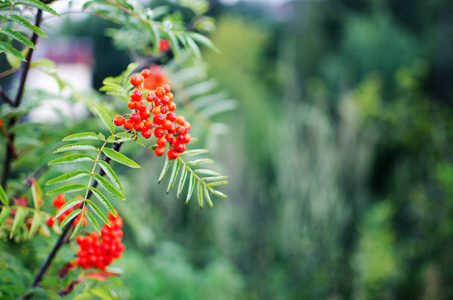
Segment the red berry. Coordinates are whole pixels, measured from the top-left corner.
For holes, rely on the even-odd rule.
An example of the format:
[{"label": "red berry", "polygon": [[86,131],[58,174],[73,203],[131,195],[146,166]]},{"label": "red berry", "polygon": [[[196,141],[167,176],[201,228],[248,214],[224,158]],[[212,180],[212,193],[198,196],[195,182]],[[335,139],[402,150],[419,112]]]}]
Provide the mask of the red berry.
[{"label": "red berry", "polygon": [[131,109],[135,109],[136,107],[136,102],[132,101],[134,100],[129,100],[127,104],[128,108]]},{"label": "red berry", "polygon": [[172,128],[173,123],[169,120],[164,120],[163,125],[162,123],[162,128],[165,130],[171,130]]},{"label": "red berry", "polygon": [[168,106],[166,105],[161,105],[160,108],[161,113],[166,114],[168,110]]},{"label": "red berry", "polygon": [[175,98],[174,97],[173,93],[170,93],[168,92],[164,95],[169,98],[169,101],[171,101]]},{"label": "red berry", "polygon": [[161,128],[159,127],[154,130],[154,135],[158,138],[162,137],[163,135],[164,137],[165,131]]},{"label": "red berry", "polygon": [[184,128],[185,126],[186,132],[189,132],[191,128],[191,124],[189,122],[186,121],[184,122],[183,123]]},{"label": "red berry", "polygon": [[171,160],[173,160],[177,158],[179,154],[178,153],[175,149],[170,149],[168,152],[168,158]]},{"label": "red berry", "polygon": [[184,139],[184,135],[180,134],[182,135],[178,135],[175,140],[178,142],[181,142],[181,144]]},{"label": "red berry", "polygon": [[0,128],[2,125],[2,121],[0,119]]},{"label": "red berry", "polygon": [[154,122],[153,124],[152,120],[146,120],[145,123],[145,128],[152,129],[154,126]]},{"label": "red berry", "polygon": [[148,139],[152,136],[152,132],[148,129],[146,129],[141,132],[141,133],[144,138]]},{"label": "red berry", "polygon": [[167,129],[168,134],[169,133],[173,133],[172,134],[175,132],[175,128],[176,128],[174,124],[172,122],[171,124],[171,128]]},{"label": "red berry", "polygon": [[136,108],[138,111],[142,111],[146,109],[147,109],[147,104],[143,101],[140,100],[140,101],[136,103]]},{"label": "red berry", "polygon": [[134,124],[134,128],[136,131],[140,131],[144,129],[145,127],[144,122],[138,122]]},{"label": "red berry", "polygon": [[139,90],[134,90],[131,95],[131,99],[134,101],[138,101],[142,100],[143,95],[141,91]]},{"label": "red berry", "polygon": [[169,93],[171,89],[170,85],[169,84],[165,84],[163,86],[162,84],[162,88],[166,91],[164,92]]},{"label": "red berry", "polygon": [[61,194],[57,195],[55,199],[54,199],[52,204],[53,204],[54,207],[58,209],[66,203],[65,199],[65,195],[64,194]]},{"label": "red berry", "polygon": [[189,143],[191,138],[189,134],[185,134],[184,137],[185,138],[181,141],[185,144]]},{"label": "red berry", "polygon": [[132,76],[130,80],[131,84],[136,87],[138,87],[142,82],[143,84],[144,78],[141,74],[140,74],[138,75]]},{"label": "red berry", "polygon": [[166,139],[163,137],[159,138],[157,141],[157,145],[160,147],[164,147],[167,143]]},{"label": "red berry", "polygon": [[155,101],[156,99],[155,93],[153,92],[148,92],[146,95],[146,101],[151,102]]},{"label": "red berry", "polygon": [[169,102],[168,105],[168,109],[169,111],[173,111],[176,110],[177,105],[173,102]]},{"label": "red berry", "polygon": [[184,125],[183,124],[185,121],[184,117],[180,116],[176,118],[175,122],[180,125]]},{"label": "red berry", "polygon": [[139,113],[134,113],[130,115],[130,118],[131,122],[135,123],[140,122],[141,118],[140,120],[140,116]]},{"label": "red berry", "polygon": [[179,126],[176,128],[176,132],[180,135],[184,135],[186,132],[186,130],[184,126]]},{"label": "red berry", "polygon": [[151,71],[148,69],[143,69],[141,72],[141,74],[145,79],[149,77],[151,75]]},{"label": "red berry", "polygon": [[170,122],[174,122],[176,120],[177,116],[175,113],[169,113],[166,115],[166,119],[172,121]]},{"label": "red berry", "polygon": [[155,91],[155,95],[160,98],[161,97],[163,97],[165,93],[165,92],[164,88],[160,87],[157,87]]},{"label": "red berry", "polygon": [[152,114],[155,115],[159,115],[161,112],[159,107],[157,106],[152,109]]},{"label": "red berry", "polygon": [[132,121],[128,120],[126,120],[124,124],[124,128],[127,130],[131,130],[132,129],[134,125],[133,125]]},{"label": "red berry", "polygon": [[174,146],[174,150],[179,153],[180,153],[184,152],[185,148],[185,145],[181,143],[176,143]]},{"label": "red berry", "polygon": [[142,111],[141,110],[140,115],[141,119],[147,119],[149,118],[151,114],[149,109],[146,109]]},{"label": "red berry", "polygon": [[50,227],[54,225],[54,219],[51,217],[49,217],[46,221],[46,225]]},{"label": "red berry", "polygon": [[115,117],[114,120],[114,124],[117,126],[122,126],[124,124],[125,120],[123,116],[119,116],[119,115]]},{"label": "red berry", "polygon": [[159,42],[159,50],[163,52],[164,52],[170,49],[170,43],[169,41],[165,39],[161,39]]},{"label": "red berry", "polygon": [[161,114],[157,115],[155,115],[153,119],[153,121],[156,125],[160,125],[163,124],[163,123],[165,119],[165,117]]},{"label": "red berry", "polygon": [[168,104],[170,101],[168,97],[166,96],[165,96],[161,98],[161,103],[164,104]]},{"label": "red berry", "polygon": [[174,139],[174,138],[173,134],[169,133],[165,135],[165,140],[166,138],[167,142],[171,143]]},{"label": "red berry", "polygon": [[157,156],[161,156],[165,154],[165,148],[163,147],[156,147],[154,150],[154,151]]}]

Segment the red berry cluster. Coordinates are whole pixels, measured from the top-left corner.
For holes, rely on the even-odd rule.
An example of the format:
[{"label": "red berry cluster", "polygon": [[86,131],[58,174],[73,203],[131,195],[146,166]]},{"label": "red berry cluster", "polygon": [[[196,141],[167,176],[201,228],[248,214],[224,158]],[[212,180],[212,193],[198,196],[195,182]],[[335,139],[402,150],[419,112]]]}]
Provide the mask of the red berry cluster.
[{"label": "red berry cluster", "polygon": [[[60,209],[66,202],[64,193],[56,196],[52,203],[57,210]],[[82,219],[82,225],[84,228],[87,222],[86,218],[84,218],[84,213],[80,213],[76,218],[74,222],[73,221],[73,226],[77,225],[80,220]],[[58,218],[58,219],[61,223],[70,213],[74,211],[74,210],[73,206],[61,214]],[[54,218],[50,217],[46,220],[46,224],[49,226],[53,226],[54,222]],[[83,204],[80,204],[75,206],[78,208],[81,208],[79,207]]]},{"label": "red berry cluster", "polygon": [[123,227],[123,221],[121,217],[116,217],[109,213],[108,216],[111,227],[104,225],[101,229],[101,237],[95,232],[90,233],[88,236],[84,236],[80,235],[76,237],[76,242],[80,247],[76,254],[77,255],[76,264],[82,268],[86,269],[93,268],[97,268],[104,270],[113,260],[122,256],[122,252],[124,252],[125,248],[124,244],[120,243],[123,236],[122,225]]},{"label": "red berry cluster", "polygon": [[[153,134],[157,139],[157,147],[153,150],[157,156],[161,156],[165,154],[165,145],[169,147],[168,155],[169,159],[176,159],[178,155],[186,150],[185,144],[190,142],[190,137],[189,132],[191,128],[191,124],[185,120],[183,116],[178,116],[173,112],[176,108],[176,104],[172,101],[174,96],[170,91],[170,85],[165,84],[146,94],[144,102],[143,99],[143,81],[150,76],[150,69],[144,69],[140,74],[133,76],[130,81],[136,88],[132,91],[131,98],[127,105],[132,110],[132,114],[127,114],[123,116],[116,116],[113,123],[117,126],[123,126],[127,130],[133,130],[136,132],[140,132],[143,137],[147,139],[151,138]],[[124,116],[130,116],[127,121]],[[154,116],[151,120],[151,114]]]}]

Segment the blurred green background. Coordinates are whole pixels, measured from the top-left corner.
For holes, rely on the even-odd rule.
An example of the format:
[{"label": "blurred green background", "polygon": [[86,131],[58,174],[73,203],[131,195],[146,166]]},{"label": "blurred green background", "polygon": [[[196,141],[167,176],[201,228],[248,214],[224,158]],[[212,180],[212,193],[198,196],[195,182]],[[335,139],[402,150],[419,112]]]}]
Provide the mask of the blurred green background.
[{"label": "blurred green background", "polygon": [[[211,75],[237,104],[237,110],[217,116],[229,126],[229,130],[218,139],[216,150],[211,152],[219,168],[229,176],[229,185],[223,190],[230,196],[226,199],[215,199],[215,207],[200,210],[193,199],[188,205],[155,184],[162,162],[149,155],[139,160],[144,166],[139,171],[124,173],[123,179],[128,202],[119,205],[125,220],[125,255],[116,265],[124,269],[122,299],[423,299],[453,299],[453,151],[452,111],[453,81],[453,3],[445,0],[368,0],[264,1],[227,1],[216,6],[212,13],[217,20],[217,29],[210,37],[220,50],[220,54],[204,49],[203,54]],[[106,23],[90,20],[85,23],[95,44],[95,87],[99,88],[102,78],[118,74],[128,62],[125,54],[111,46],[111,59],[106,60],[105,48],[96,48],[101,43],[112,43],[104,34]],[[86,35],[87,30],[80,27],[70,30],[65,34]]]}]

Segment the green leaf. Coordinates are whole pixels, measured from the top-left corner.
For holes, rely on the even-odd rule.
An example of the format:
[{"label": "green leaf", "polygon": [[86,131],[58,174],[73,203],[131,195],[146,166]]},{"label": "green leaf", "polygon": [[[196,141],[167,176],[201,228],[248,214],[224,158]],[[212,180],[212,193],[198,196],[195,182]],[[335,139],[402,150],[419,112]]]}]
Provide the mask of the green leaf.
[{"label": "green leaf", "polygon": [[50,7],[42,3],[41,1],[37,0],[17,0],[16,3],[17,4],[22,4],[26,5],[42,10],[50,13],[56,16],[60,16],[57,12]]},{"label": "green leaf", "polygon": [[70,237],[70,239],[72,239],[76,237],[79,233],[81,231],[83,224],[82,217],[78,222],[76,226],[75,227],[75,228]]},{"label": "green leaf", "polygon": [[115,216],[117,216],[117,215],[113,207],[107,199],[100,191],[93,187],[90,187],[90,189],[96,197],[104,206],[106,208]]},{"label": "green leaf", "polygon": [[102,121],[112,134],[114,134],[116,128],[111,117],[103,108],[98,105],[94,103],[93,104],[96,112]]},{"label": "green leaf", "polygon": [[203,154],[209,152],[209,150],[207,149],[195,149],[193,150],[185,151],[185,152],[180,154],[179,157],[192,155],[196,155]]},{"label": "green leaf", "polygon": [[93,175],[97,181],[102,187],[108,191],[115,197],[116,197],[120,198],[124,200],[126,199],[123,194],[116,189],[113,185],[104,178],[98,174],[97,173]]},{"label": "green leaf", "polygon": [[187,36],[185,38],[190,49],[192,53],[196,55],[199,58],[201,58],[201,54],[200,50],[198,46],[191,37]]},{"label": "green leaf", "polygon": [[46,185],[50,185],[65,182],[77,179],[83,177],[88,176],[91,174],[90,172],[85,170],[80,170],[82,171],[77,171],[61,175],[52,179],[51,179],[44,184]]},{"label": "green leaf", "polygon": [[69,209],[85,201],[85,199],[81,198],[76,198],[67,202],[58,210],[53,218],[56,219]]},{"label": "green leaf", "polygon": [[127,67],[126,69],[122,74],[124,80],[127,80],[129,76],[139,65],[139,63],[135,63],[137,62],[133,63],[130,63]]},{"label": "green leaf", "polygon": [[196,165],[204,163],[211,163],[214,161],[211,159],[199,159],[197,160],[186,162],[187,165]]},{"label": "green leaf", "polygon": [[140,166],[135,162],[129,158],[122,154],[109,148],[103,148],[102,150],[106,156],[119,163],[127,166],[133,168],[140,168]]},{"label": "green leaf", "polygon": [[166,156],[166,160],[165,161],[164,166],[158,179],[158,183],[160,183],[163,179],[164,178],[169,167],[171,162],[168,157],[169,156]]},{"label": "green leaf", "polygon": [[25,57],[17,50],[11,46],[7,43],[2,41],[0,41],[0,53],[2,52],[6,52],[10,54],[23,61],[26,61]]},{"label": "green leaf", "polygon": [[204,181],[217,181],[221,180],[226,179],[229,177],[227,176],[215,176],[213,177],[206,177],[201,179]]},{"label": "green leaf", "polygon": [[167,189],[167,191],[166,193],[168,194],[172,188],[176,180],[177,175],[179,170],[180,162],[180,160],[176,160],[173,166],[173,168],[170,179]]},{"label": "green leaf", "polygon": [[7,18],[8,20],[13,21],[29,29],[33,32],[42,37],[47,38],[47,35],[38,27],[34,25],[27,20],[17,15],[11,14],[7,16]]},{"label": "green leaf", "polygon": [[88,205],[89,205],[99,218],[103,220],[105,224],[106,224],[110,227],[109,219],[105,216],[99,208],[91,201],[87,199],[86,201]]},{"label": "green leaf", "polygon": [[200,208],[203,209],[203,196],[201,183],[199,180],[197,186],[198,195],[198,199]]},{"label": "green leaf", "polygon": [[101,235],[101,231],[100,227],[98,223],[94,217],[90,212],[86,211],[84,212],[88,219],[93,225],[96,231],[99,235]]},{"label": "green leaf", "polygon": [[0,228],[6,220],[10,215],[11,211],[10,207],[7,207],[3,206],[0,215]]},{"label": "green leaf", "polygon": [[192,195],[195,185],[195,178],[194,174],[191,174],[189,181],[189,187],[188,192],[186,197],[186,201],[185,203],[186,205],[189,201]]},{"label": "green leaf", "polygon": [[30,65],[31,68],[41,67],[46,70],[53,70],[56,68],[56,64],[52,60],[45,58],[43,58],[38,60],[32,61],[32,63]]},{"label": "green leaf", "polygon": [[187,176],[188,172],[188,168],[185,168],[184,166],[184,170],[180,177],[180,180],[177,192],[177,198],[179,198],[180,193],[181,193],[185,183]]},{"label": "green leaf", "polygon": [[60,147],[53,151],[53,153],[59,153],[69,151],[74,151],[78,150],[83,151],[99,151],[99,149],[93,146],[89,145],[81,144],[82,143],[78,143],[74,144],[71,144]]},{"label": "green leaf", "polygon": [[214,194],[223,198],[228,198],[226,197],[228,196],[223,193],[210,187],[208,187],[210,191]]},{"label": "green leaf", "polygon": [[6,206],[10,205],[9,204],[9,201],[5,192],[2,186],[0,184],[0,201]]},{"label": "green leaf", "polygon": [[206,184],[209,186],[216,186],[226,184],[229,182],[227,181],[217,181],[219,182],[214,182]]},{"label": "green leaf", "polygon": [[36,50],[36,48],[34,44],[23,35],[20,33],[9,28],[3,28],[0,32],[11,38],[16,40],[25,45],[31,48]]},{"label": "green leaf", "polygon": [[86,161],[95,161],[95,159],[94,157],[90,155],[80,154],[72,154],[74,155],[70,155],[66,156],[53,160],[48,163],[48,165],[68,164],[83,162]]},{"label": "green leaf", "polygon": [[42,224],[42,220],[40,215],[38,211],[37,210],[34,214],[32,221],[31,227],[30,229],[28,238],[31,239],[35,234],[41,225]]},{"label": "green leaf", "polygon": [[218,53],[219,51],[219,49],[213,44],[211,40],[210,40],[206,37],[200,34],[196,33],[190,33],[190,37],[194,40],[206,46],[212,50]]},{"label": "green leaf", "polygon": [[122,194],[124,193],[121,183],[118,177],[111,167],[108,163],[102,160],[101,159],[98,163],[104,172],[109,178],[110,180],[116,188],[120,190]]},{"label": "green leaf", "polygon": [[81,209],[77,209],[72,212],[61,222],[60,227],[60,228],[64,228],[65,226],[69,222],[73,219],[77,217],[83,210]]},{"label": "green leaf", "polygon": [[159,53],[159,48],[160,38],[161,40],[160,35],[159,29],[158,27],[154,25],[150,25],[154,40],[154,42],[153,49],[154,53]]},{"label": "green leaf", "polygon": [[10,239],[12,238],[14,234],[23,223],[24,220],[27,215],[27,214],[26,210],[22,207],[21,206],[17,206],[16,208],[16,212],[10,235]]},{"label": "green leaf", "polygon": [[193,172],[203,174],[209,175],[220,176],[221,174],[217,172],[211,170],[205,169],[198,169]]},{"label": "green leaf", "polygon": [[31,187],[32,195],[34,206],[37,210],[43,203],[43,194],[40,186],[37,182],[36,180],[32,180]]},{"label": "green leaf", "polygon": [[83,140],[100,140],[104,141],[105,139],[106,138],[102,139],[95,133],[93,132],[83,132],[85,133],[80,133],[72,134],[64,138],[62,141],[66,141]]},{"label": "green leaf", "polygon": [[181,50],[180,49],[178,41],[175,34],[171,31],[170,30],[167,34],[170,40],[170,44],[173,51],[173,53],[177,61],[179,60]]},{"label": "green leaf", "polygon": [[50,195],[59,194],[69,193],[83,190],[87,189],[87,186],[83,184],[72,184],[74,185],[69,185],[58,188],[52,190],[47,192],[46,195]]},{"label": "green leaf", "polygon": [[210,197],[208,188],[206,186],[204,187],[205,197],[207,201],[211,208],[212,207],[214,206],[212,202],[211,197]]}]

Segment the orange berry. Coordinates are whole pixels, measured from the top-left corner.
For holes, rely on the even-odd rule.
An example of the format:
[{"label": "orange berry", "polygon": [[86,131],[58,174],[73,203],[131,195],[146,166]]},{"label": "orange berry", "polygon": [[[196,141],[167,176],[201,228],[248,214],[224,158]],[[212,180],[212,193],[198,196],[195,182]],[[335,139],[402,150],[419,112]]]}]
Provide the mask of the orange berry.
[{"label": "orange berry", "polygon": [[157,89],[156,87],[155,94],[158,97],[163,97],[165,93],[165,92],[164,88],[160,87],[158,87]]}]

